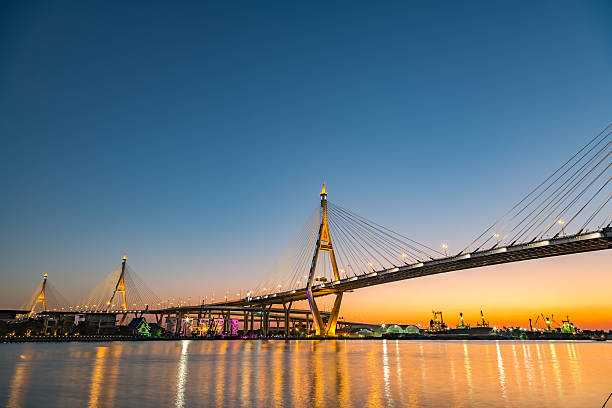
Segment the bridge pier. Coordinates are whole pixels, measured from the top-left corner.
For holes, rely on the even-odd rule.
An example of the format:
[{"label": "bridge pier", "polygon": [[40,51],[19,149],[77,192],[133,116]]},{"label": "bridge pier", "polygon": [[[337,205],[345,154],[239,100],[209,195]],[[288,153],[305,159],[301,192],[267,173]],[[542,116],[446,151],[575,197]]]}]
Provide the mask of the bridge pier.
[{"label": "bridge pier", "polygon": [[179,336],[182,327],[182,323],[183,313],[177,311],[176,316],[176,323],[175,336]]},{"label": "bridge pier", "polygon": [[291,307],[293,302],[289,302],[288,304],[284,303],[281,305],[283,305],[284,313],[284,334],[285,338],[289,338],[289,327],[290,313]]}]

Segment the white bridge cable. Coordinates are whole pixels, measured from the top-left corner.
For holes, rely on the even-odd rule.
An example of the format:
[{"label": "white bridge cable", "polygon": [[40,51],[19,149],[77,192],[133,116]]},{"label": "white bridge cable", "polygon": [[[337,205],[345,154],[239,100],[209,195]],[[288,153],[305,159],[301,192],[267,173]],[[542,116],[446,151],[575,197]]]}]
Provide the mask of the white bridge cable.
[{"label": "white bridge cable", "polygon": [[[297,277],[303,276],[306,265],[310,260],[306,253],[310,252],[310,258],[316,242],[320,219],[320,209],[316,208],[299,231],[272,266],[267,274],[266,278],[251,292],[251,296],[259,296],[278,292],[279,284],[281,288],[289,289],[293,287],[298,280]],[[291,278],[293,282],[287,280]],[[308,270],[304,273],[307,274]]]},{"label": "white bridge cable", "polygon": [[[579,194],[571,200],[571,202],[564,207],[557,215],[557,216],[552,219],[539,236],[540,238],[546,235],[552,228],[555,224],[555,220],[562,220],[569,211],[571,209],[580,204],[580,200],[585,194],[599,179],[610,167],[612,164],[611,162],[607,167],[596,176],[585,188],[581,190]],[[579,215],[590,202],[590,199],[586,205],[579,210],[572,218],[571,221],[573,221],[577,215]],[[564,221],[562,226],[561,224],[561,231],[558,232],[563,232],[568,223]],[[596,194],[597,194],[607,185],[607,181],[602,187]],[[581,184],[585,181],[583,179],[580,184]],[[557,233],[555,237],[559,234]]]},{"label": "white bridge cable", "polygon": [[[541,206],[544,206],[537,214],[532,217],[530,221],[525,224],[521,230],[510,239],[511,245],[518,241],[520,241],[523,236],[531,234],[529,233],[537,228],[537,223],[544,218],[551,212],[555,210],[569,195],[573,191],[575,186],[580,182],[579,178],[587,169],[587,164],[591,163],[592,159],[581,167],[577,173],[567,179],[538,206],[526,217],[518,224],[522,224],[525,219],[530,216]],[[515,227],[501,240],[503,241],[517,227]],[[594,156],[593,160],[597,158],[599,156]],[[586,175],[592,173],[592,171]]]},{"label": "white bridge cable", "polygon": [[[74,310],[85,311],[104,311],[108,308],[110,310],[119,310],[123,308],[123,295],[120,293],[115,294],[111,304],[107,303],[111,300],[112,295],[115,290],[121,274],[122,265],[121,264],[108,275],[74,306]],[[124,281],[126,300],[126,309],[131,310],[143,310],[147,308],[154,309],[161,305],[160,299],[135,272],[127,263],[125,266]]]},{"label": "white bridge cable", "polygon": [[[475,246],[474,252],[479,250],[493,240],[494,247],[534,241],[546,237],[568,232],[568,224],[575,225],[574,221],[580,216],[590,220],[581,228],[575,231],[583,231],[595,217],[590,217],[588,209],[593,200],[589,193],[600,187],[597,181],[601,179],[604,172],[600,173],[592,180],[596,170],[610,161],[612,143],[610,139],[612,132],[610,123],[604,130],[594,137],[567,161],[468,245],[459,254],[466,252]],[[567,224],[562,217],[571,217],[571,222]],[[606,182],[596,194],[600,192],[607,186]],[[537,235],[535,234],[544,224],[545,226]],[[586,184],[586,188],[579,189]],[[558,213],[559,208],[564,209]],[[598,207],[597,212],[602,210]]]},{"label": "white bridge cable", "polygon": [[156,294],[136,272],[126,263],[125,279],[126,293],[129,306],[136,307],[138,310],[147,308],[152,309],[156,309],[161,306],[161,299]]},{"label": "white bridge cable", "polygon": [[[510,240],[512,245],[524,235],[529,235],[533,226],[537,221],[550,212],[551,213],[568,198],[579,185],[592,174],[595,169],[594,167],[583,177],[576,182],[576,184],[572,184],[575,180],[579,178],[598,157],[611,145],[609,141],[603,148],[566,179],[529,214],[508,232],[499,242],[505,241],[508,236],[516,229],[535,211],[543,205],[545,207],[524,227],[528,227],[526,232],[518,237]],[[528,208],[538,198],[564,176],[601,142],[606,139],[602,139],[554,181],[543,191],[509,220],[505,225],[496,232],[498,234],[524,210]],[[561,194],[561,198],[557,201],[555,201],[556,205],[552,209],[547,203],[551,197],[553,201]],[[536,237],[526,239],[532,241],[537,238]],[[604,162],[607,156],[597,164]],[[535,223],[530,226],[531,221]],[[543,217],[544,221],[548,218]],[[556,192],[558,194],[553,197]],[[535,229],[539,228],[536,225]]]},{"label": "white bridge cable", "polygon": [[[370,242],[377,242],[382,244],[382,250],[386,252],[390,257],[395,258],[399,253],[402,258],[410,257],[416,262],[421,262],[420,256],[425,256],[425,258],[433,259],[433,256],[417,248],[410,244],[401,241],[384,231],[371,226],[371,225],[347,211],[340,210],[339,207],[332,205],[331,207],[332,213],[347,221],[362,230],[371,238]],[[402,260],[398,263],[403,263],[407,264],[406,260]]]},{"label": "white bridge cable", "polygon": [[[362,223],[370,228],[374,229],[387,236],[391,239],[402,245],[412,249],[428,258],[434,258],[435,255],[444,256],[442,252],[421,243],[396,232],[363,217],[333,203],[329,203],[329,206],[346,214]],[[409,243],[415,244],[413,246]]]},{"label": "white bridge cable", "polygon": [[[366,262],[369,267],[372,271],[376,270],[373,263],[377,263],[379,269],[385,269],[384,263],[375,255],[370,251],[370,249],[374,252],[379,252],[372,246],[368,244],[370,244],[364,237],[359,235],[351,229],[349,224],[342,224],[342,226],[337,232],[347,233],[346,237],[350,239],[355,244],[359,246],[355,248],[359,251],[363,250],[365,253]],[[341,220],[338,220],[338,224],[340,224]],[[328,216],[332,214],[328,214]]]},{"label": "white bridge cable", "polygon": [[[578,233],[578,234],[582,233],[582,232],[589,223],[594,219],[595,219],[602,209],[605,208],[612,198],[612,193],[610,193],[602,202],[597,208],[595,212],[589,217],[581,227]],[[599,226],[596,228],[601,229],[606,220],[605,220],[600,224],[596,224]]]},{"label": "white bridge cable", "polygon": [[553,202],[547,204],[540,212],[540,216],[531,220],[529,224],[526,232],[516,239],[512,240],[511,245],[525,236],[524,242],[527,241],[532,242],[538,239],[539,235],[531,235],[548,220],[552,225],[562,218],[558,217],[552,217],[553,213],[570,198],[573,197],[574,192],[594,173],[597,168],[609,158],[610,153],[602,159],[584,175],[583,174],[595,161],[612,144],[608,143],[582,166],[572,174],[561,184],[562,190],[553,198]]},{"label": "white bridge cable", "polygon": [[[555,235],[555,237],[564,232],[568,225],[570,225],[580,214],[593,200],[608,184],[612,178],[611,176],[605,183],[605,184],[600,187],[596,192],[581,208],[569,221],[564,224],[560,232]],[[590,219],[593,217],[598,213],[601,208],[598,208],[596,212],[592,214],[592,216],[588,218]],[[578,233],[582,232],[583,228],[582,227]],[[608,199],[609,201],[609,196]]]},{"label": "white bridge cable", "polygon": [[597,168],[609,158],[611,153],[608,153],[608,155],[602,159],[584,175],[583,174],[587,169],[586,167],[579,169],[580,170],[565,181],[568,182],[562,190],[554,196],[552,201],[548,204],[538,213],[539,217],[535,217],[524,227],[529,227],[521,235],[515,238],[511,239],[511,245],[520,240],[523,236],[527,236],[527,240],[533,241],[537,239],[539,235],[532,236],[530,239],[529,235],[533,233],[548,220],[552,219],[553,224],[559,220],[559,216],[555,217],[551,217],[553,213],[570,198],[575,191],[594,173]]},{"label": "white bridge cable", "polygon": [[[338,246],[333,251],[341,253],[351,250],[355,256],[352,262],[353,272],[356,268],[358,275],[374,271],[375,269],[373,265],[375,261],[374,257],[366,250],[360,242],[357,242],[350,232],[345,231],[343,227],[338,226],[337,222],[332,219],[331,230],[332,228],[332,240],[337,239],[343,240],[348,243],[343,247]],[[348,268],[348,264],[339,266],[343,269]],[[381,265],[380,268],[384,268]]]},{"label": "white bridge cable", "polygon": [[[45,286],[45,295],[46,311],[63,311],[68,309],[70,304],[57,288],[51,283],[48,277]],[[43,284],[41,280],[33,294],[26,302],[20,306],[20,310],[30,310],[41,293]],[[43,307],[40,303],[36,307],[35,311],[37,312],[42,311]]]},{"label": "white bridge cable", "polygon": [[[543,181],[518,202],[496,221],[477,237],[458,254],[462,254],[477,245],[475,251],[477,251],[491,240],[499,237],[499,232],[494,232],[496,228],[502,230],[509,224],[508,217],[515,218],[533,203],[537,198],[533,199],[534,193],[538,197],[544,193],[540,190],[544,187],[544,192],[551,188],[560,179],[579,163],[603,141],[607,139],[612,132],[610,130],[612,124],[609,124],[605,129],[595,136],[585,145]],[[577,159],[585,150],[588,150],[581,157]],[[554,177],[561,172],[563,173],[553,180]],[[528,204],[524,205],[531,197],[532,199]],[[497,227],[502,224],[506,220],[501,228]],[[520,208],[519,212],[514,211]],[[572,163],[570,167],[565,168]]]},{"label": "white bridge cable", "polygon": [[[600,225],[600,228],[605,227],[610,227],[612,224],[612,210],[609,214]],[[611,221],[610,222],[610,223],[607,222]]]},{"label": "white bridge cable", "polygon": [[345,271],[346,277],[350,277],[349,272],[353,276],[357,276],[367,272],[367,267],[364,271],[359,267],[367,264],[367,262],[362,255],[352,248],[344,234],[338,233],[340,229],[336,224],[333,218],[327,218],[330,225],[332,240],[341,263],[340,269]]},{"label": "white bridge cable", "polygon": [[84,297],[80,299],[75,307],[75,310],[84,311],[99,311],[104,310],[115,288],[121,273],[121,265],[119,265],[101,281]]},{"label": "white bridge cable", "polygon": [[[307,230],[302,243],[298,245],[299,251],[295,259],[289,259],[290,262],[287,269],[290,274],[282,274],[279,278],[277,285],[278,291],[291,290],[306,286],[306,281],[307,269],[311,261],[313,251],[318,235],[318,220],[320,216],[320,210],[317,209],[309,221],[310,227],[310,231]],[[302,272],[306,269],[306,273]],[[286,279],[289,275],[289,280]]]}]

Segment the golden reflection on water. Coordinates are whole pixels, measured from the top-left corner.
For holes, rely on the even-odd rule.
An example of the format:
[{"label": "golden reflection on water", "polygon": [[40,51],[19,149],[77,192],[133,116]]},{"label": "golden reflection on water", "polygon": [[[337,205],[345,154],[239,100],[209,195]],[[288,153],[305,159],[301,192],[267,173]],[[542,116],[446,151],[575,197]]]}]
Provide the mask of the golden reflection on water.
[{"label": "golden reflection on water", "polygon": [[44,344],[14,345],[0,349],[0,371],[7,380],[0,387],[0,404],[12,407],[31,406],[62,407],[66,406],[115,407],[139,406],[298,407],[363,407],[400,406],[423,407],[519,406],[523,407],[557,406],[601,406],[611,387],[609,381],[612,376],[612,344],[593,342],[504,342],[466,341],[430,342],[385,340],[291,341],[186,341],[170,342],[51,345]]},{"label": "golden reflection on water", "polygon": [[401,406],[405,406],[404,397],[404,389],[402,381],[402,374],[401,359],[400,357],[401,355],[399,347],[399,340],[395,340],[395,349],[396,371],[396,377],[398,380],[398,385],[400,392],[400,397],[399,401]]},{"label": "golden reflection on water", "polygon": [[28,359],[28,357],[23,354],[19,356],[20,361],[16,362],[15,368],[9,388],[9,398],[6,406],[12,408],[20,407],[23,403],[23,395],[27,382],[29,374],[30,366]]},{"label": "golden reflection on water", "polygon": [[336,343],[335,351],[336,365],[335,372],[339,379],[338,381],[339,385],[339,400],[342,407],[352,407],[352,404],[350,400],[350,388],[349,373],[347,363],[347,340]]},{"label": "golden reflection on water", "polygon": [[225,382],[218,379],[224,379],[226,366],[225,355],[227,351],[228,342],[222,342],[218,349],[217,356],[216,367],[209,367],[212,369],[216,369],[216,376],[217,380],[216,383],[215,398],[216,406],[222,406],[224,400],[225,388]]},{"label": "golden reflection on water", "polygon": [[250,398],[250,392],[251,376],[250,374],[253,368],[252,367],[250,358],[250,354],[252,351],[252,342],[247,342],[243,348],[240,356],[242,363],[239,367],[241,383],[240,392],[240,401],[241,405],[246,406],[248,405]]},{"label": "golden reflection on water", "polygon": [[104,366],[106,354],[108,350],[108,347],[97,347],[97,351],[91,378],[90,394],[89,398],[88,407],[95,408],[101,405],[100,398],[104,377]]},{"label": "golden reflection on water", "polygon": [[176,379],[176,387],[175,408],[181,408],[185,406],[184,398],[185,388],[185,384],[187,380],[187,373],[188,351],[190,343],[190,340],[183,340],[182,343],[181,353],[179,359],[177,372]]}]

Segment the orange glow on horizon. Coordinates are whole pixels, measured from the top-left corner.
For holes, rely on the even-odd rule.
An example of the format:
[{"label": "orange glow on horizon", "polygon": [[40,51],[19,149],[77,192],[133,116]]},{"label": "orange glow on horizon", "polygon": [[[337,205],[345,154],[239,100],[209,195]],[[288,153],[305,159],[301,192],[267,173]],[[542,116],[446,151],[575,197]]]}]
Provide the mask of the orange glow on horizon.
[{"label": "orange glow on horizon", "polygon": [[[484,310],[485,318],[492,327],[529,327],[529,317],[534,322],[539,314],[551,317],[559,324],[568,316],[575,326],[582,329],[612,329],[612,299],[609,295],[609,289],[612,285],[612,250],[587,254],[581,254],[466,270],[413,279],[357,290],[344,296],[340,315],[345,321],[377,324],[388,323],[428,325],[432,310],[442,310],[445,322],[452,328],[460,323],[459,312],[463,313],[465,322],[474,326],[480,319],[480,310]],[[329,310],[333,301],[332,296],[321,300],[322,310]],[[542,328],[540,315],[538,326]]]}]

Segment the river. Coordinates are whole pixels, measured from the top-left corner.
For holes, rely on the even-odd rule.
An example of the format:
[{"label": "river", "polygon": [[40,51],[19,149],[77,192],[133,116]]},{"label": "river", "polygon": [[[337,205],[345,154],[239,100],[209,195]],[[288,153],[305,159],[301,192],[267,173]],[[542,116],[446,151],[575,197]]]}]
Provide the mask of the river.
[{"label": "river", "polygon": [[393,340],[281,341],[185,341],[82,343],[29,343],[0,345],[0,403],[10,407],[193,407],[200,406],[223,407],[379,407],[600,407],[612,390],[612,344],[605,342],[542,341],[538,342],[502,341],[411,341]]}]

